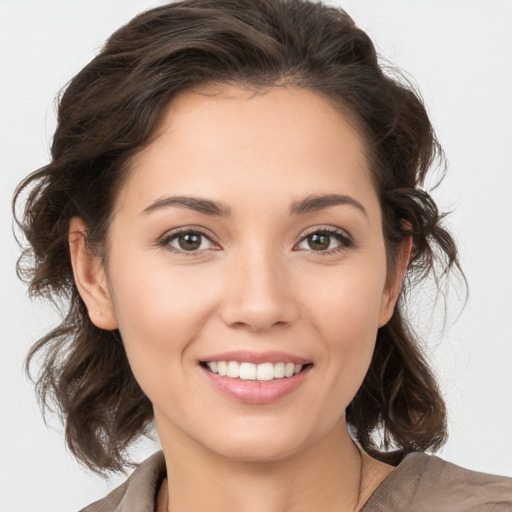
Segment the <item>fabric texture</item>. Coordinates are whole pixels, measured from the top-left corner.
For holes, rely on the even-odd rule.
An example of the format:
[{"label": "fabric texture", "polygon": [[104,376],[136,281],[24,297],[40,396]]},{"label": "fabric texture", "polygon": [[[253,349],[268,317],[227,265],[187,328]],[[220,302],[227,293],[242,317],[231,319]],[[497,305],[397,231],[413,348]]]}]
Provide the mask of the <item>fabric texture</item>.
[{"label": "fabric texture", "polygon": [[[409,453],[378,487],[360,512],[512,512],[512,478],[472,471],[445,461],[437,456],[420,453]],[[113,490],[107,497],[84,508],[81,512],[155,512],[157,493],[166,474],[163,452],[159,451],[140,464],[124,484]]]},{"label": "fabric texture", "polygon": [[436,456],[422,453],[410,453],[403,460],[388,476],[374,492],[360,512],[512,512],[512,478],[503,477],[469,470],[444,460]]}]

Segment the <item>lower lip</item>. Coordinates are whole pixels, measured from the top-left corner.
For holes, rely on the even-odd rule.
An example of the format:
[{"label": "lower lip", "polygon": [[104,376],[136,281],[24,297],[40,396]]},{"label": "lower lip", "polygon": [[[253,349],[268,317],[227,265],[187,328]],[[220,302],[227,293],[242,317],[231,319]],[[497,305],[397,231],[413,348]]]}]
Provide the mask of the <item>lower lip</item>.
[{"label": "lower lip", "polygon": [[258,381],[235,379],[219,375],[199,366],[212,385],[219,391],[230,398],[243,403],[252,404],[268,404],[277,401],[295,391],[304,381],[312,366],[308,366],[299,373],[291,377],[276,379],[269,381]]}]

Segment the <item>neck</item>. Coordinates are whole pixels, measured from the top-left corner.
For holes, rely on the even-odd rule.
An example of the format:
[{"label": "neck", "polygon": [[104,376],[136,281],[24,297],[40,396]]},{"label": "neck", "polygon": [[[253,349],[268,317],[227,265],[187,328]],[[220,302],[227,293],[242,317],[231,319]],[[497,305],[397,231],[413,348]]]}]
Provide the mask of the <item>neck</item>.
[{"label": "neck", "polygon": [[210,451],[176,432],[171,436],[159,431],[166,460],[169,484],[167,489],[166,512],[232,511],[243,512],[300,512],[319,509],[325,512],[341,512],[359,510],[365,500],[364,477],[361,471],[362,458],[356,446],[350,437],[343,418],[332,431],[305,449],[284,458],[268,461],[238,460],[224,457]]}]

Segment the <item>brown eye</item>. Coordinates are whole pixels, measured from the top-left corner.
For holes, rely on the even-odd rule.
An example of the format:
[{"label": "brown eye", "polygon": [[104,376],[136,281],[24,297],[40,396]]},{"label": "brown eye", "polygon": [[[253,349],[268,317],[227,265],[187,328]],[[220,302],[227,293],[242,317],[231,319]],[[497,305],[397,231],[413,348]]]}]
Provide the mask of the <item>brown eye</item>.
[{"label": "brown eye", "polygon": [[327,250],[330,246],[331,240],[332,235],[324,233],[314,233],[307,236],[307,241],[309,246],[312,250],[319,251]]},{"label": "brown eye", "polygon": [[197,231],[183,231],[178,233],[172,234],[164,239],[161,244],[176,252],[191,252],[214,249],[215,245],[207,235]]},{"label": "brown eye", "polygon": [[180,248],[187,251],[196,250],[201,246],[201,241],[202,235],[195,233],[186,233],[178,235],[178,243]]},{"label": "brown eye", "polygon": [[354,245],[352,240],[344,231],[337,229],[322,229],[310,233],[303,237],[294,250],[303,250],[320,253],[330,254],[334,252],[339,252],[345,250]]}]

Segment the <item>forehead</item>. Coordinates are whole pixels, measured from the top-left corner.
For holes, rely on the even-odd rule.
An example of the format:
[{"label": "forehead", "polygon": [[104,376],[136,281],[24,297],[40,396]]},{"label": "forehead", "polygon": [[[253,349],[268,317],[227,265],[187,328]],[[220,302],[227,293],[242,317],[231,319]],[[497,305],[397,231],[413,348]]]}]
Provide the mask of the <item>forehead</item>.
[{"label": "forehead", "polygon": [[312,91],[293,87],[273,87],[259,93],[231,86],[210,87],[182,93],[172,100],[163,112],[152,142],[133,159],[125,185],[120,192],[118,207],[132,207],[165,194],[192,194],[236,201],[245,195],[270,203],[274,199],[325,193],[361,193],[372,184],[362,139],[352,122],[331,104],[327,99]]}]

